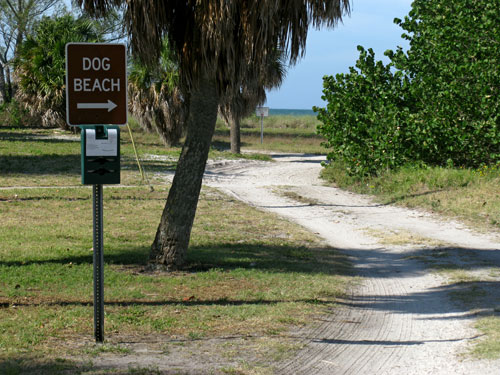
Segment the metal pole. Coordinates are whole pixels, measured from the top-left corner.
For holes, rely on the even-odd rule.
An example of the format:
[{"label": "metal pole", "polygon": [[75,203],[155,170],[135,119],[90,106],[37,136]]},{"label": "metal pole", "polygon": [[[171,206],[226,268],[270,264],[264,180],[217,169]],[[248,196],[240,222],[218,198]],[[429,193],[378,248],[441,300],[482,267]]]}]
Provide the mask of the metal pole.
[{"label": "metal pole", "polygon": [[104,274],[103,269],[104,265],[103,254],[103,187],[101,184],[93,185],[93,261],[94,297],[94,330],[96,342],[103,342],[104,340],[103,334],[104,322]]},{"label": "metal pole", "polygon": [[261,144],[263,144],[263,134],[264,130],[263,125],[263,117],[265,117],[261,114],[260,118],[261,116]]}]

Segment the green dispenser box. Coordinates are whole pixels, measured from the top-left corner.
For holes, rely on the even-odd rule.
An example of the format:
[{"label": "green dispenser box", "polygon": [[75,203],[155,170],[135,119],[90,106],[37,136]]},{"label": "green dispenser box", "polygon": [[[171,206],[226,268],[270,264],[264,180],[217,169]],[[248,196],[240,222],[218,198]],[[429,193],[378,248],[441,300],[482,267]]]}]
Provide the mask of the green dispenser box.
[{"label": "green dispenser box", "polygon": [[120,184],[120,131],[118,126],[95,126],[93,127],[86,127],[82,129],[81,134],[82,156],[81,160],[82,174],[82,184],[88,185],[111,184]]}]

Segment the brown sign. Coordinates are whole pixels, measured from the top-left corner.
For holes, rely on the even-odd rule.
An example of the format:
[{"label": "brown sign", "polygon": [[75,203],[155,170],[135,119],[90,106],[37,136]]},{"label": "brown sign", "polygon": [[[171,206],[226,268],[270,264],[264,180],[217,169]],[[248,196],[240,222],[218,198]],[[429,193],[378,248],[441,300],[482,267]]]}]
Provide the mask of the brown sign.
[{"label": "brown sign", "polygon": [[90,125],[104,125],[108,124],[123,125],[127,124],[127,99],[126,48],[124,44],[74,43],[67,43],[66,48],[66,99],[67,121],[69,126]]}]

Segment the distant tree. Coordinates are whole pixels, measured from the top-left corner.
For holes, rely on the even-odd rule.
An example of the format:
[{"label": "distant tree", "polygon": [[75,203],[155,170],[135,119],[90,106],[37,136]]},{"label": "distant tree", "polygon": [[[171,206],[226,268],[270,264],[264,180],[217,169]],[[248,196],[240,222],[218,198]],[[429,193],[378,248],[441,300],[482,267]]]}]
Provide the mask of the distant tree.
[{"label": "distant tree", "polygon": [[13,59],[17,56],[18,51],[21,44],[32,31],[34,24],[45,14],[49,12],[55,13],[63,7],[62,2],[58,0],[0,0],[0,99],[5,102],[10,102],[14,94],[13,80],[11,76]]},{"label": "distant tree", "polygon": [[134,58],[130,68],[128,81],[129,99],[129,110],[137,119],[142,128],[149,131],[156,131],[165,144],[172,145],[178,143],[185,129],[189,102],[187,94],[182,94],[179,84],[178,64],[174,61],[175,57],[169,47],[168,40],[164,40],[160,58],[157,65],[149,66]]},{"label": "distant tree", "polygon": [[76,19],[70,14],[60,17],[45,17],[35,26],[32,34],[20,45],[15,65],[15,72],[19,80],[19,89],[16,97],[29,111],[30,115],[43,126],[67,128],[66,119],[65,84],[65,45],[69,42],[97,42],[102,40],[96,29],[94,21],[87,18]]},{"label": "distant tree", "polygon": [[164,267],[170,270],[179,268],[185,264],[188,245],[202,183],[202,179],[215,126],[220,97],[241,89],[247,79],[247,73],[262,66],[268,55],[277,48],[287,50],[292,65],[303,53],[310,26],[334,26],[348,9],[348,0],[313,0],[289,1],[197,0],[156,2],[139,0],[79,0],[86,10],[96,15],[107,14],[113,5],[127,4],[125,19],[131,38],[132,48],[140,58],[150,62],[158,59],[161,54],[163,38],[167,37],[179,63],[179,80],[183,92],[190,92],[186,138],[163,213],[150,254],[150,262],[152,266]]},{"label": "distant tree", "polygon": [[241,154],[241,140],[240,123],[241,119],[248,116],[254,111],[256,106],[263,104],[266,100],[266,90],[279,87],[283,81],[286,75],[285,60],[285,56],[283,51],[277,49],[268,55],[263,65],[258,69],[251,67],[254,71],[248,73],[247,81],[243,82],[240,90],[232,91],[228,95],[221,97],[221,103],[218,110],[230,128],[230,148],[232,153]]}]

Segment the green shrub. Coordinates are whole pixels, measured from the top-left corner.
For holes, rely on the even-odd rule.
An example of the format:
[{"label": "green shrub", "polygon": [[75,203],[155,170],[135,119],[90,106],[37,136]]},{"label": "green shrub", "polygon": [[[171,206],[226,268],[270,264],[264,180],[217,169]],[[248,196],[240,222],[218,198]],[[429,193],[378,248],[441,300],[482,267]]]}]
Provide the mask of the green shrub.
[{"label": "green shrub", "polygon": [[500,161],[500,56],[497,52],[500,48],[500,0],[462,0],[451,2],[444,0],[415,0],[408,16],[404,20],[394,19],[406,32],[403,37],[409,40],[410,48],[406,53],[400,48],[395,52],[390,50],[385,53],[391,59],[388,65],[376,60],[373,51],[359,46],[360,55],[355,68],[350,67],[350,73],[324,77],[323,99],[328,103],[326,108],[313,108],[319,112],[318,118],[322,123],[317,129],[326,139],[325,146],[331,149],[329,160],[342,163],[349,174],[359,176],[372,175],[413,162],[442,166],[463,166],[475,168],[485,164],[492,165]]},{"label": "green shrub", "polygon": [[484,163],[494,163],[500,159],[500,73],[498,69],[500,62],[500,0],[460,0],[456,1],[436,0],[416,0],[412,5],[412,10],[404,20],[394,20],[406,33],[402,36],[410,41],[410,50],[405,54],[399,49],[396,53],[390,52],[388,54],[396,68],[404,72],[411,80],[410,90],[415,104],[414,112],[415,122],[420,130],[419,137],[426,162],[441,165],[451,161],[456,165],[476,167]]},{"label": "green shrub", "polygon": [[324,77],[323,99],[328,103],[326,108],[314,108],[318,113],[318,119],[323,123],[318,126],[318,132],[326,138],[324,145],[332,150],[328,156],[329,160],[341,161],[351,175],[364,175],[373,174],[378,170],[394,168],[405,163],[412,148],[412,139],[407,131],[408,113],[406,102],[402,94],[405,90],[405,79],[399,72],[391,73],[391,66],[375,60],[373,49],[366,50],[359,45],[360,56],[356,64],[357,70],[351,67],[348,74],[338,74],[334,77]]},{"label": "green shrub", "polygon": [[0,106],[0,125],[8,127],[19,127],[21,126],[32,125],[25,123],[29,120],[28,111],[15,99],[8,103],[2,103]]}]

